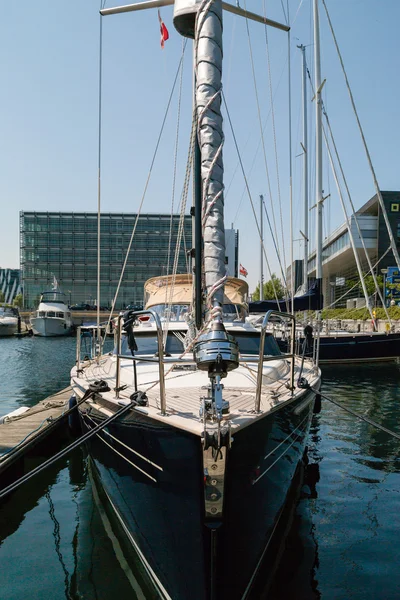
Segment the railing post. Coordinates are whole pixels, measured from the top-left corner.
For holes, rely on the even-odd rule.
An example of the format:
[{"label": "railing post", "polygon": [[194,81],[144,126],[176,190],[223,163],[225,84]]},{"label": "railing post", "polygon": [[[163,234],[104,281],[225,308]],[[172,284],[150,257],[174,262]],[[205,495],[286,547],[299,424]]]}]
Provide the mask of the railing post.
[{"label": "railing post", "polygon": [[79,325],[77,328],[77,338],[76,355],[77,375],[78,379],[80,375],[80,365],[81,345],[81,328]]},{"label": "railing post", "polygon": [[292,356],[291,361],[291,392],[293,396],[294,390],[294,382],[295,360],[295,347],[296,339],[295,341],[296,325],[296,321],[294,316],[293,314],[292,325],[292,331],[291,352]]},{"label": "railing post", "polygon": [[[159,364],[159,375],[160,397],[161,414],[165,416],[166,412],[165,378],[164,369],[164,363],[163,358],[164,354],[163,333],[160,318],[156,312],[149,310],[143,310],[141,311],[135,311],[130,313],[131,317],[136,317],[147,314],[151,315],[155,321],[157,333],[158,360]],[[118,318],[116,335],[117,337],[117,351],[116,374],[116,398],[119,398],[120,376],[121,350],[121,336],[122,332],[121,327],[121,322],[124,315],[120,315]]]},{"label": "railing post", "polygon": [[160,400],[161,414],[165,416],[166,414],[166,407],[165,384],[164,364],[163,359],[164,354],[163,335],[161,323],[159,317],[157,313],[151,311],[156,324],[157,330],[158,351],[159,357],[159,376],[160,396]]},{"label": "railing post", "polygon": [[260,334],[260,353],[258,367],[257,378],[256,391],[255,412],[258,413],[260,412],[261,395],[262,382],[263,362],[264,352],[265,334],[267,322],[265,316],[262,326]]},{"label": "railing post", "polygon": [[294,390],[295,351],[295,339],[296,321],[294,315],[274,310],[270,310],[266,314],[263,321],[260,333],[260,352],[258,366],[256,388],[255,410],[256,414],[260,412],[261,399],[262,379],[264,356],[264,348],[266,328],[268,324],[270,317],[274,315],[290,319],[292,323],[291,348],[291,353],[283,355],[284,357],[291,359],[290,376],[290,383],[292,395]]},{"label": "railing post", "polygon": [[117,338],[117,348],[116,371],[116,385],[115,390],[116,394],[115,396],[118,400],[119,396],[120,380],[120,366],[121,358],[120,360],[121,350],[121,325],[122,315],[118,315],[117,330],[116,334]]}]

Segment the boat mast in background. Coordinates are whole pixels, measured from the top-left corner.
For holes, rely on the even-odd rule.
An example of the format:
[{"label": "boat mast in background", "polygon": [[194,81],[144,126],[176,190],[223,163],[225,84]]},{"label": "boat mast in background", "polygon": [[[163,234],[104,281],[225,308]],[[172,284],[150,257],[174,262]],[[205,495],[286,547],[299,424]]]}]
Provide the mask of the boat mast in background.
[{"label": "boat mast in background", "polygon": [[264,300],[263,289],[264,280],[263,271],[263,195],[260,195],[260,297],[260,301]]},{"label": "boat mast in background", "polygon": [[315,95],[314,97],[316,109],[316,214],[316,278],[322,292],[322,217],[323,195],[322,170],[322,122],[321,99],[321,88],[320,47],[319,22],[318,0],[314,0],[314,48],[315,70]]},{"label": "boat mast in background", "polygon": [[303,45],[298,46],[302,53],[302,92],[303,98],[302,102],[303,114],[303,140],[302,144],[303,154],[303,230],[301,234],[304,240],[303,271],[303,293],[306,293],[308,289],[308,245],[309,241],[308,218],[309,207],[308,194],[308,143],[307,120],[307,71],[305,51],[305,46]]}]

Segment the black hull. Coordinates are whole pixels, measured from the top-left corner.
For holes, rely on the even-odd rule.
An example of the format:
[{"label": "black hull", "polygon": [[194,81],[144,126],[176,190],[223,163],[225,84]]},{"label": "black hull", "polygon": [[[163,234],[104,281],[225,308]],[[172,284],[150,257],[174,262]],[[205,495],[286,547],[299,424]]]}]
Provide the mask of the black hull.
[{"label": "black hull", "polygon": [[[265,551],[272,539],[298,464],[304,451],[313,408],[314,393],[306,390],[299,399],[279,409],[236,433],[226,463],[223,518],[219,521],[206,520],[204,499],[205,487],[202,443],[198,437],[135,412],[96,436],[89,447],[98,479],[130,542],[146,569],[161,598],[204,600],[238,600],[247,596]],[[100,419],[99,414],[94,412],[89,415],[82,414],[83,427],[90,430]]]},{"label": "black hull", "polygon": [[[400,333],[380,334],[374,334],[340,335],[336,337],[332,335],[320,337],[319,358],[319,363],[336,363],[359,362],[386,361],[394,361],[400,357]],[[277,340],[281,350],[287,353],[287,342],[284,340]],[[312,356],[312,347],[306,351],[306,356]],[[305,339],[301,339],[302,345]]]}]

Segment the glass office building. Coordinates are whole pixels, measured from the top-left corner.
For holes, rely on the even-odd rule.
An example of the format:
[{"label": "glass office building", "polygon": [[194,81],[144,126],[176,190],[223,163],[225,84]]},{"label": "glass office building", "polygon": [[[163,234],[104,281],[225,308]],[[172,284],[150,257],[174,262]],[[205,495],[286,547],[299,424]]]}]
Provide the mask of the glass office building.
[{"label": "glass office building", "polygon": [[[97,304],[97,230],[98,222],[96,213],[20,212],[20,257],[24,295],[24,308],[36,308],[41,293],[49,289],[55,276],[69,304],[80,303]],[[132,303],[137,304],[143,302],[143,284],[149,278],[167,273],[168,251],[170,246],[169,273],[172,271],[180,215],[173,215],[172,242],[169,246],[171,214],[143,214],[139,218],[115,308],[122,308]],[[111,306],[117,287],[136,218],[136,214],[106,213],[101,215],[100,256],[101,266],[100,289],[100,306]],[[179,252],[178,273],[187,273],[187,251],[192,247],[191,215],[185,215],[182,241]]]},{"label": "glass office building", "polygon": [[4,269],[0,268],[0,290],[4,298],[4,302],[8,304],[12,304],[16,296],[22,293],[20,270],[18,269]]},{"label": "glass office building", "polygon": [[[50,289],[55,276],[69,304],[82,303],[97,304],[97,213],[20,212],[20,256],[25,308],[30,309],[36,307],[42,292]],[[171,214],[144,214],[139,217],[115,308],[119,309],[131,304],[143,303],[144,282],[151,277],[172,273],[180,216],[173,215],[170,244],[170,228]],[[103,213],[101,217],[100,254],[101,269],[100,284],[100,306],[111,306],[117,287],[137,214],[117,213]],[[182,239],[179,252],[177,273],[188,272],[188,253],[192,246],[192,216],[185,215]],[[226,261],[229,274],[237,275],[238,251],[238,231],[227,230],[226,235],[227,254]]]}]

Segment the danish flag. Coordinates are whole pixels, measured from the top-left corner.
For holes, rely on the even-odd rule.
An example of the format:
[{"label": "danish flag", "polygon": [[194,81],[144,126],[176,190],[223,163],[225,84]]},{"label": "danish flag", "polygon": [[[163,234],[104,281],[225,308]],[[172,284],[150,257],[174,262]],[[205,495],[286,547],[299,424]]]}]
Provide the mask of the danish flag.
[{"label": "danish flag", "polygon": [[242,276],[247,277],[248,273],[247,269],[244,268],[242,264],[240,264],[240,275],[244,275]]},{"label": "danish flag", "polygon": [[158,9],[158,15],[160,27],[161,41],[160,39],[161,44],[161,48],[164,49],[164,47],[165,41],[169,39],[169,33],[161,17],[160,12]]}]

